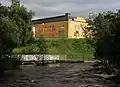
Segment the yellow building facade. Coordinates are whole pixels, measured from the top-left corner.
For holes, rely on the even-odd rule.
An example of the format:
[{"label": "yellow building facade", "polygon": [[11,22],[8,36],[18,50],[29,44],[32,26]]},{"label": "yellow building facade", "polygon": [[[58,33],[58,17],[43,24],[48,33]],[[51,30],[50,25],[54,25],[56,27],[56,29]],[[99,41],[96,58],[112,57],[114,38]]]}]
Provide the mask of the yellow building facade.
[{"label": "yellow building facade", "polygon": [[33,35],[35,38],[39,38],[41,36],[39,35],[44,35],[44,37],[49,38],[57,38],[61,37],[70,38],[85,38],[85,32],[84,32],[87,27],[89,27],[88,23],[85,22],[87,21],[83,18],[81,17],[77,17],[69,16],[71,15],[67,13],[67,14],[60,16],[53,17],[41,19],[35,20],[33,20]]},{"label": "yellow building facade", "polygon": [[71,18],[68,22],[68,38],[85,38],[85,32],[89,26],[85,19],[81,17],[75,17],[75,18],[71,20]]}]

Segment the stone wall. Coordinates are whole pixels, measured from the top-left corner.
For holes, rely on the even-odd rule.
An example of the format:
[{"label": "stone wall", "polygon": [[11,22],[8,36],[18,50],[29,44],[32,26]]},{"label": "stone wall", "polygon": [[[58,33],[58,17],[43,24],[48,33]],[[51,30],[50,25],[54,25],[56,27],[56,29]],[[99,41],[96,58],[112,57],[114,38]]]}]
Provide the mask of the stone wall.
[{"label": "stone wall", "polygon": [[18,55],[21,56],[21,60],[26,61],[37,61],[42,60],[43,56],[44,58],[44,60],[66,60],[66,56],[64,55]]}]

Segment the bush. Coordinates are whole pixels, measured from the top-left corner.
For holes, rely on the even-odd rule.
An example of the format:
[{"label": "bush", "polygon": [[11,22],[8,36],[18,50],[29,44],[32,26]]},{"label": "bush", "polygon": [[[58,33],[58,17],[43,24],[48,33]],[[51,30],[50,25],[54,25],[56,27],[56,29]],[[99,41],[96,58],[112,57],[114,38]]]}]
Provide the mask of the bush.
[{"label": "bush", "polygon": [[6,70],[16,69],[20,67],[19,66],[21,63],[21,61],[19,57],[15,56],[7,55],[3,55],[0,59],[0,68],[1,70],[0,71],[2,72]]},{"label": "bush", "polygon": [[38,54],[40,51],[39,46],[38,48],[37,44],[30,44],[19,48],[15,48],[13,51],[14,54]]}]

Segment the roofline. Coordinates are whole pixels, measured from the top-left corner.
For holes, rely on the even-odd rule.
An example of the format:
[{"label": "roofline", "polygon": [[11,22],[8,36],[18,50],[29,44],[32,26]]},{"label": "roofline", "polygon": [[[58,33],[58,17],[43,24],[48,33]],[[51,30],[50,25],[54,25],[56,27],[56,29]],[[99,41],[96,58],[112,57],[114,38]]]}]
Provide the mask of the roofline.
[{"label": "roofline", "polygon": [[83,21],[77,21],[73,19],[77,17],[78,16],[71,16],[70,13],[66,13],[63,15],[57,16],[44,18],[38,19],[33,19],[32,22],[34,24],[40,24],[45,23],[56,22],[65,21],[69,21],[69,19],[71,19],[77,22],[85,22]]},{"label": "roofline", "polygon": [[34,19],[31,21],[35,22],[33,21],[45,20],[54,18],[65,17],[70,15],[70,13],[66,13],[63,15],[57,16],[44,18]]}]

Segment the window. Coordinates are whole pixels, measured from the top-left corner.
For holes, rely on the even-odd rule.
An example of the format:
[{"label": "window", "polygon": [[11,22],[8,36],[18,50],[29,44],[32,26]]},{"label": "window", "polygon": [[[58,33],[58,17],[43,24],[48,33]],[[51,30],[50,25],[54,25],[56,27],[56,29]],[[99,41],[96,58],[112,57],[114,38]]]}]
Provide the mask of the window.
[{"label": "window", "polygon": [[64,30],[64,25],[61,25],[61,30]]},{"label": "window", "polygon": [[76,31],[76,35],[77,34],[80,32]]},{"label": "window", "polygon": [[54,25],[50,25],[50,30],[53,30],[54,29]]},{"label": "window", "polygon": [[75,31],[74,34],[74,36],[79,37],[79,31]]},{"label": "window", "polygon": [[35,32],[35,27],[33,27],[33,32]]},{"label": "window", "polygon": [[75,30],[77,28],[75,24]]},{"label": "window", "polygon": [[34,26],[32,30],[33,37],[35,37],[36,31],[35,27]]},{"label": "window", "polygon": [[79,29],[81,29],[81,25],[79,25]]},{"label": "window", "polygon": [[41,29],[41,27],[38,28]]},{"label": "window", "polygon": [[80,29],[82,29],[82,25],[80,25]]}]

